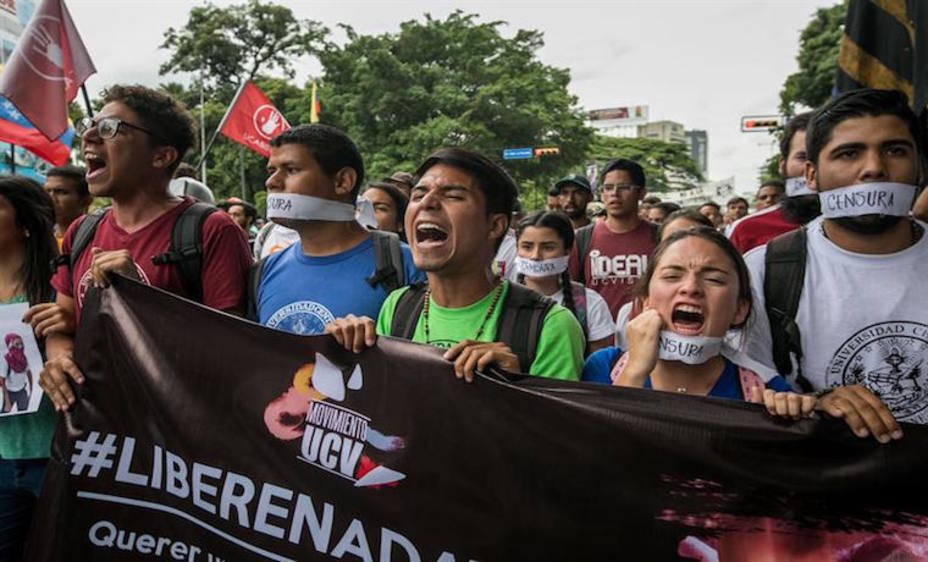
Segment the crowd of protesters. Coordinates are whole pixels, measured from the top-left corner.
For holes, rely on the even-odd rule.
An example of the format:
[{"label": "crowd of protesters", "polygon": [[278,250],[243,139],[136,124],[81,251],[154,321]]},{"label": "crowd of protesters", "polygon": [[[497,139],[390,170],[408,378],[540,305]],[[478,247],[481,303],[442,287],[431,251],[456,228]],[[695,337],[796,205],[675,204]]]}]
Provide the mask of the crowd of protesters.
[{"label": "crowd of protesters", "polygon": [[[13,559],[20,548],[39,489],[58,411],[70,409],[85,378],[72,353],[86,290],[108,285],[113,275],[125,276],[276,329],[304,335],[327,334],[357,353],[385,335],[443,348],[456,376],[468,381],[489,368],[553,378],[758,402],[774,415],[795,419],[818,413],[845,420],[855,434],[885,443],[903,437],[898,421],[928,423],[928,305],[918,281],[928,276],[928,249],[923,222],[923,132],[902,93],[864,89],[840,95],[813,112],[794,117],[785,128],[780,147],[780,180],[760,185],[753,214],[743,197],[684,208],[649,194],[643,167],[628,159],[613,159],[593,182],[583,175],[570,175],[550,186],[545,209],[523,216],[517,184],[501,166],[484,155],[458,146],[438,149],[415,170],[366,183],[364,161],[354,142],[342,131],[320,124],[297,126],[273,138],[267,166],[267,223],[252,204],[237,197],[218,202],[181,160],[197,139],[190,114],[168,94],[139,86],[115,86],[106,91],[101,111],[77,126],[85,169],[69,166],[52,169],[44,187],[21,177],[0,177],[0,302],[30,304],[24,320],[32,325],[47,360],[38,378],[46,397],[37,413],[0,418],[0,559]],[[93,197],[108,197],[110,206],[89,213]]]}]

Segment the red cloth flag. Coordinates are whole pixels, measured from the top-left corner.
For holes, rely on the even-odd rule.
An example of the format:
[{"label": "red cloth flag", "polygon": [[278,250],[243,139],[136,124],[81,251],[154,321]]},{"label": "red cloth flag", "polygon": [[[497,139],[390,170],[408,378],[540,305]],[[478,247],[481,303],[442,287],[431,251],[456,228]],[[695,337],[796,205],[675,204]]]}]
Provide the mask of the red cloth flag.
[{"label": "red cloth flag", "polygon": [[280,112],[271,102],[258,87],[248,80],[238,91],[220,125],[220,132],[225,136],[266,157],[270,155],[270,139],[291,128],[289,124]]},{"label": "red cloth flag", "polygon": [[69,13],[62,0],[43,0],[20,39],[0,78],[0,91],[47,139],[54,140],[61,136],[68,128],[67,104],[74,99],[82,83],[96,70],[76,29]]}]

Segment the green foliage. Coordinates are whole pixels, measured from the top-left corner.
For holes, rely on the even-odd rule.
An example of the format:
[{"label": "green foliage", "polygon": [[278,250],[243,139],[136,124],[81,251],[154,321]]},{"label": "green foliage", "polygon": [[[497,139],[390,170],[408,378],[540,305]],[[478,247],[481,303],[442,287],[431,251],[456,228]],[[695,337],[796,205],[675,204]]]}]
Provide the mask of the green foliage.
[{"label": "green foliage", "polygon": [[324,86],[320,90],[323,121],[343,129],[359,144],[371,179],[400,170],[413,171],[433,149],[447,145],[467,146],[499,160],[503,148],[527,146],[559,146],[560,156],[505,163],[507,168],[529,194],[535,185],[546,185],[582,162],[592,137],[576,98],[568,93],[569,71],[542,64],[536,56],[543,43],[541,32],[519,29],[511,39],[501,35],[502,22],[479,22],[477,16],[457,11],[442,21],[426,15],[423,21],[405,21],[398,32],[374,36],[360,35],[345,25],[349,41],[342,47],[331,45],[318,55],[324,66]]},{"label": "green foliage", "polygon": [[643,138],[616,138],[596,134],[588,155],[588,160],[597,162],[601,171],[609,160],[621,158],[632,160],[640,164],[645,171],[648,192],[663,192],[671,189],[671,183],[681,183],[687,187],[694,187],[703,179],[697,164],[693,161],[685,144],[664,142],[659,140]]},{"label": "green foliage", "polygon": [[781,101],[780,110],[787,115],[794,115],[797,104],[812,108],[818,107],[828,99],[833,88],[838,67],[839,47],[847,10],[846,1],[830,7],[818,9],[810,22],[802,31],[800,37],[800,51],[797,57],[799,70],[787,77],[780,94]]},{"label": "green foliage", "polygon": [[759,179],[759,183],[762,184],[770,180],[784,180],[779,170],[779,154],[769,157],[760,169]]},{"label": "green foliage", "polygon": [[250,0],[246,3],[222,8],[210,3],[192,8],[186,25],[180,29],[169,28],[164,34],[165,40],[161,47],[171,51],[171,58],[159,68],[162,75],[174,72],[199,73],[203,68],[205,85],[209,92],[220,91],[228,96],[243,81],[278,71],[289,78],[293,77],[292,61],[299,56],[313,54],[321,47],[328,30],[317,22],[296,19],[290,9],[271,3]]}]

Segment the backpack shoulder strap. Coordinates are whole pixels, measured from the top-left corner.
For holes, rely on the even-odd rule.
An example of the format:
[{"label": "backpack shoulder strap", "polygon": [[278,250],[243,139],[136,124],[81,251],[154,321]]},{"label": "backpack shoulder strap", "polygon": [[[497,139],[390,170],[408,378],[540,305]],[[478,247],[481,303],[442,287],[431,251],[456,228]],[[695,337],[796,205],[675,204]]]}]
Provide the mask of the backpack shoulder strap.
[{"label": "backpack shoulder strap", "polygon": [[588,337],[589,327],[588,302],[586,296],[586,286],[577,282],[571,282],[571,288],[573,300],[575,305],[577,318],[580,323],[585,335]]},{"label": "backpack shoulder strap", "polygon": [[388,294],[395,290],[406,285],[404,271],[404,266],[399,237],[396,233],[375,230],[371,232],[375,254],[375,270],[372,276],[365,279],[372,288],[381,284]]},{"label": "backpack shoulder strap", "polygon": [[765,305],[770,325],[773,345],[773,358],[777,371],[785,377],[792,372],[791,353],[796,355],[799,368],[797,383],[805,390],[811,390],[811,386],[801,373],[802,352],[800,331],[795,321],[804,281],[807,256],[807,233],[804,227],[773,239],[766,245],[764,289]]},{"label": "backpack shoulder strap", "polygon": [[168,252],[151,258],[154,263],[160,265],[171,264],[176,265],[182,282],[191,299],[201,303],[203,296],[202,283],[203,239],[202,232],[205,221],[218,208],[202,202],[195,202],[183,211],[176,219],[172,230],[171,243]]},{"label": "backpack shoulder strap", "polygon": [[528,373],[536,355],[537,347],[543,327],[544,319],[554,305],[554,301],[518,284],[509,283],[507,294],[502,304],[502,308],[497,326],[496,340],[507,344],[520,360],[520,370],[524,373]]},{"label": "backpack shoulder strap", "polygon": [[595,222],[576,230],[575,235],[575,239],[578,252],[577,254],[578,260],[579,281],[585,284],[585,268],[586,258],[588,254],[592,239]]},{"label": "backpack shoulder strap", "polygon": [[414,335],[415,329],[424,306],[424,301],[428,288],[427,283],[421,283],[412,286],[399,297],[396,303],[390,329],[391,336],[408,340],[412,340]]},{"label": "backpack shoulder strap", "polygon": [[246,274],[246,297],[245,310],[246,318],[255,322],[259,322],[258,311],[258,289],[266,258],[257,261],[250,266]]},{"label": "backpack shoulder strap", "polygon": [[[77,228],[72,238],[70,250],[70,254],[58,256],[55,261],[56,267],[66,265],[72,273],[76,263],[93,239],[97,228],[104,217],[110,209],[107,207],[95,211],[85,216]],[[73,277],[71,280],[73,295]]]}]

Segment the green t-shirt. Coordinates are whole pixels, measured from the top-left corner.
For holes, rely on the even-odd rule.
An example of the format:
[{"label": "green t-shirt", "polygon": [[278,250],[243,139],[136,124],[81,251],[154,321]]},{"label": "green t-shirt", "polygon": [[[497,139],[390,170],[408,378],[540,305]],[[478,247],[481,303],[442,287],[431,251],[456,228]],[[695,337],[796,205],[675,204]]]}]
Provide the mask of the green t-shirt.
[{"label": "green t-shirt", "polygon": [[[561,305],[555,305],[545,317],[534,360],[529,370],[530,374],[545,377],[572,380],[578,380],[582,369],[585,344],[582,328],[572,313]],[[442,308],[431,299],[429,305],[429,320],[430,342],[426,342],[424,323],[420,315],[412,340],[419,343],[427,343],[443,348],[449,348],[461,341],[474,338],[493,299],[495,291],[491,291],[487,296],[475,303],[463,308]],[[397,301],[409,287],[405,287],[392,292],[384,302],[378,316],[376,330],[379,335],[389,335]],[[499,303],[488,320],[479,341],[491,342],[496,340],[496,329],[505,297],[509,287],[508,281],[504,281]]]},{"label": "green t-shirt", "polygon": [[[39,408],[35,413],[6,416],[0,417],[0,459],[14,460],[46,458],[50,455],[50,447],[57,420],[57,415],[49,399],[44,395]],[[17,296],[0,304],[12,304],[26,302],[26,296]],[[39,376],[39,372],[32,372],[34,379]]]}]

